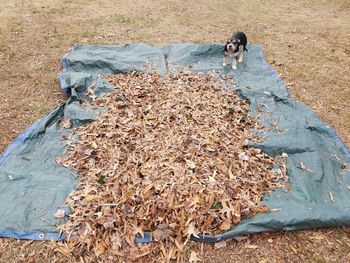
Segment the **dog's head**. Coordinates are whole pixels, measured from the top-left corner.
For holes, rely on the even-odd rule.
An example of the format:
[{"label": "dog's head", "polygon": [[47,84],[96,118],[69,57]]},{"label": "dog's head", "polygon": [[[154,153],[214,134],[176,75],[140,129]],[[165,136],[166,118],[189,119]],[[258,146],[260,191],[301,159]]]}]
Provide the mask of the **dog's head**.
[{"label": "dog's head", "polygon": [[235,39],[231,38],[227,40],[226,45],[227,50],[229,53],[233,53],[237,48],[240,44],[240,40],[239,39]]}]

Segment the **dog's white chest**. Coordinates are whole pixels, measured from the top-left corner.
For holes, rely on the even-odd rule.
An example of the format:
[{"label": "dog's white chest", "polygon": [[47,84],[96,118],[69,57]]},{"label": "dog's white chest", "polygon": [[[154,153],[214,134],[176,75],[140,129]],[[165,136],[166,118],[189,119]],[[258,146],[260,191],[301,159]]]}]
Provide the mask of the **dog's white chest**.
[{"label": "dog's white chest", "polygon": [[236,53],[229,53],[230,57],[238,57],[239,56],[239,52],[234,52]]}]

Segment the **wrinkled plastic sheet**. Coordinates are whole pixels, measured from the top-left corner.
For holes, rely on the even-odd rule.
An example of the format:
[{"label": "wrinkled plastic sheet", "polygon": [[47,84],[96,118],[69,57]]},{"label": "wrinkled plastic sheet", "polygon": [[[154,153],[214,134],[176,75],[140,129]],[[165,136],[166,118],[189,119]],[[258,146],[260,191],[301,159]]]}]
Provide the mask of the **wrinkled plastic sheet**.
[{"label": "wrinkled plastic sheet", "polygon": [[[33,124],[10,145],[0,158],[0,236],[36,240],[61,239],[61,234],[58,228],[65,220],[58,221],[53,217],[58,208],[69,209],[63,205],[70,192],[77,186],[78,175],[70,169],[59,166],[56,162],[56,158],[63,155],[65,150],[65,142],[59,139],[64,135],[68,134],[71,130],[61,128],[60,124],[63,118],[71,118],[74,128],[97,119],[95,112],[81,108],[79,101],[86,98],[87,88],[93,84],[96,95],[111,91],[112,87],[103,79],[103,74],[115,74],[132,71],[150,71],[150,64],[162,75],[184,68],[199,72],[209,72],[218,76],[232,75],[239,86],[234,88],[239,95],[250,102],[251,115],[260,115],[261,122],[270,129],[265,140],[261,143],[252,145],[260,148],[269,155],[275,156],[284,153],[288,154],[287,164],[288,174],[292,191],[288,192],[278,189],[264,196],[263,202],[267,204],[273,212],[259,214],[243,221],[231,230],[215,236],[203,236],[193,239],[208,242],[215,242],[239,235],[268,231],[280,231],[299,230],[318,227],[341,226],[350,224],[350,192],[347,187],[350,183],[350,171],[342,168],[343,163],[350,164],[350,153],[330,126],[321,120],[307,107],[291,98],[286,87],[276,73],[266,62],[260,47],[256,45],[248,45],[249,52],[245,53],[244,62],[239,64],[237,70],[233,72],[229,66],[222,67],[223,46],[214,44],[192,44],[188,43],[158,47],[141,44],[107,46],[101,45],[78,45],[68,54],[62,58],[63,69],[59,76],[62,90],[71,96],[66,102]],[[307,172],[299,168],[300,162],[313,171]],[[137,236],[137,242],[148,241]]]}]

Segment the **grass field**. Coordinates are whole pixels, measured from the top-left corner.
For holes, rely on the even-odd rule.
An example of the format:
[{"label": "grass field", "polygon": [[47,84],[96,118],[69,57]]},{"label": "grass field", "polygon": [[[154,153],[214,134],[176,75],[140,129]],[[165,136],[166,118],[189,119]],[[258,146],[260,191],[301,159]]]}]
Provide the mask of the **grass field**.
[{"label": "grass field", "polygon": [[[169,0],[154,1],[148,0],[93,0],[89,1],[71,0],[0,0],[0,120],[0,151],[4,150],[9,143],[26,127],[38,118],[66,99],[60,90],[57,76],[60,70],[60,59],[75,43],[92,43],[109,44],[139,42],[159,45],[177,42],[221,43],[237,29],[246,32],[251,43],[257,43],[262,45],[267,61],[275,68],[288,86],[293,97],[309,106],[323,119],[332,125],[346,144],[350,144],[350,2],[338,0],[331,1],[299,0],[286,2],[270,0],[227,1],[207,0],[191,1]],[[313,230],[291,233],[269,233],[254,235],[240,242],[230,240],[224,248],[218,249],[208,245],[204,246],[201,256],[204,262],[350,262],[350,228],[331,228],[333,229]],[[0,262],[67,262],[71,260],[52,251],[50,243],[46,243],[0,239]],[[201,244],[192,244],[192,248],[201,251]]]}]

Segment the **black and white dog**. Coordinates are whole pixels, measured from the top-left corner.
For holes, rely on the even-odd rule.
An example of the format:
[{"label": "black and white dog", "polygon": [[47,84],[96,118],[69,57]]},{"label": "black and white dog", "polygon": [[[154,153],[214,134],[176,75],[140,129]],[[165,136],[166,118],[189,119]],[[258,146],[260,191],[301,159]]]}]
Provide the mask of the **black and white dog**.
[{"label": "black and white dog", "polygon": [[231,38],[227,40],[224,51],[224,55],[223,66],[227,66],[227,58],[228,56],[233,58],[232,65],[232,69],[236,71],[237,65],[237,60],[240,64],[243,60],[243,52],[245,51],[249,52],[246,48],[247,43],[247,39],[246,35],[242,32],[237,32],[233,34]]}]

